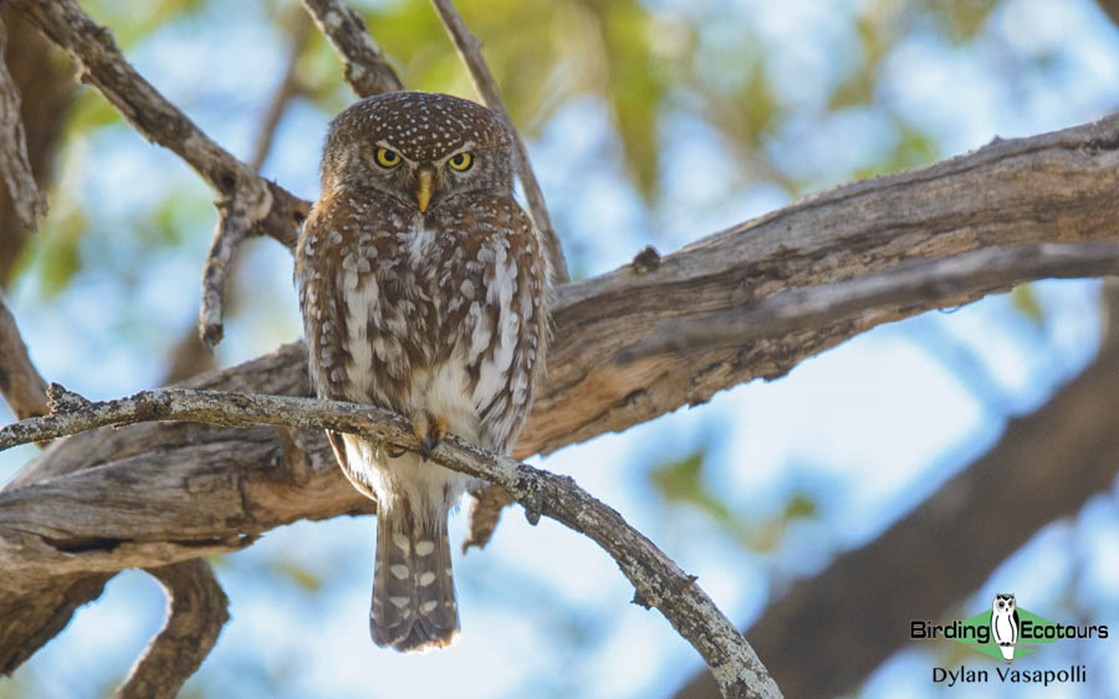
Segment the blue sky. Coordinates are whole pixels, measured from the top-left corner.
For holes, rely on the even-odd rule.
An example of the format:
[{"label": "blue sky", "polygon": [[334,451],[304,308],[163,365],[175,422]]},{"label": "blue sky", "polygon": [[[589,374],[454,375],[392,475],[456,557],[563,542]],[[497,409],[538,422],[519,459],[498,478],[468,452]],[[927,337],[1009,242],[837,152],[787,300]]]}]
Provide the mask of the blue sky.
[{"label": "blue sky", "polygon": [[[1046,319],[1041,328],[1016,311],[1008,295],[883,327],[805,362],[779,381],[752,383],[718,395],[709,403],[533,461],[575,479],[621,512],[693,574],[734,621],[748,624],[789,581],[820,571],[836,553],[870,540],[996,441],[1009,418],[1035,408],[1091,360],[1098,339],[1097,282],[1045,282],[1034,286]],[[659,615],[629,604],[632,591],[611,560],[587,540],[549,521],[533,528],[510,509],[489,549],[455,559],[465,634],[449,651],[405,657],[376,650],[366,636],[374,521],[366,517],[294,525],[271,533],[249,551],[223,559],[216,570],[232,601],[233,618],[194,684],[250,697],[437,696],[516,697],[532,685],[541,696],[666,697],[699,666],[699,659]],[[918,28],[886,60],[875,107],[829,115],[819,98],[824,86],[859,66],[850,15],[872,6],[891,13],[905,2],[648,2],[671,21],[696,21],[714,61],[740,24],[758,35],[779,100],[800,110],[764,147],[778,164],[814,190],[842,183],[891,148],[888,114],[901,114],[931,134],[941,155],[961,153],[1000,137],[1027,135],[1087,121],[1113,111],[1119,91],[1119,35],[1090,1],[1010,0],[995,10],[976,45],[953,46]],[[11,292],[11,304],[43,375],[93,398],[108,398],[157,384],[165,351],[197,315],[200,271],[213,224],[210,193],[180,161],[122,127],[73,141],[62,156],[55,217],[80,206],[91,224],[80,246],[87,266],[60,295],[48,299],[30,273]],[[719,229],[789,203],[789,195],[772,185],[742,186],[741,171],[708,126],[681,112],[664,121],[680,138],[666,140],[665,196],[650,208],[625,180],[604,107],[589,98],[562,107],[529,147],[576,269],[588,277],[624,265],[647,242],[667,252]],[[236,4],[234,21],[214,22],[215,13],[168,27],[128,51],[137,68],[224,146],[245,158],[286,51],[253,3]],[[1053,619],[1080,609],[1116,624],[1119,539],[1114,494],[1104,494],[1073,519],[1053,525],[1007,562],[962,607],[972,613],[985,608],[995,590],[1015,590],[1024,607]],[[154,582],[134,571],[114,579],[106,593],[16,676],[46,698],[100,696],[129,665],[162,621],[163,598]],[[242,300],[217,356],[224,366],[253,357],[300,336],[289,254],[272,241],[254,241],[242,254],[237,282]],[[772,550],[748,551],[699,511],[662,503],[647,476],[654,464],[706,449],[705,476],[747,522],[777,516],[793,492],[810,494],[818,515],[790,526]],[[316,195],[318,151],[330,114],[298,101],[284,120],[265,173],[306,198]],[[941,696],[927,675],[940,656],[914,648],[889,661],[868,683],[861,697]],[[1067,644],[1045,651],[1046,660],[1086,658],[1094,670],[1092,685],[1065,696],[1099,696],[1119,689],[1119,653],[1109,644]],[[182,191],[183,209],[172,215],[184,242],[152,253],[141,244],[146,203]],[[34,450],[0,453],[0,476],[13,472]],[[313,573],[321,587],[311,595],[288,572],[293,567]],[[991,687],[953,689],[953,696],[991,696]],[[464,531],[461,516],[452,525],[453,538]],[[710,22],[719,11],[734,21]],[[1008,71],[1023,62],[1037,69]]]}]

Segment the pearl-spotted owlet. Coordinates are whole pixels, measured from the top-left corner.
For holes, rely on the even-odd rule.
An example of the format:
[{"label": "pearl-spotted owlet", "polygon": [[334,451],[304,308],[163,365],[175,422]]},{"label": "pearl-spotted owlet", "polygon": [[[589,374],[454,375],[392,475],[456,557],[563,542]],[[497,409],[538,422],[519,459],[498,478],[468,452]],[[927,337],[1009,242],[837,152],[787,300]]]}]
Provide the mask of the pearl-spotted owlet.
[{"label": "pearl-spotted owlet", "polygon": [[513,197],[512,136],[493,111],[472,102],[441,94],[398,92],[367,98],[342,111],[330,125],[321,169],[322,192],[302,230],[297,247],[295,272],[309,357],[311,381],[319,397],[388,408],[407,416],[423,447],[421,453],[398,452],[351,435],[330,433],[330,440],[342,469],[356,488],[377,502],[377,540],[370,628],[374,643],[404,651],[448,645],[459,629],[448,537],[448,513],[474,480],[426,460],[448,432],[502,455],[510,453],[526,418],[544,368],[547,333],[546,268],[538,232]]}]

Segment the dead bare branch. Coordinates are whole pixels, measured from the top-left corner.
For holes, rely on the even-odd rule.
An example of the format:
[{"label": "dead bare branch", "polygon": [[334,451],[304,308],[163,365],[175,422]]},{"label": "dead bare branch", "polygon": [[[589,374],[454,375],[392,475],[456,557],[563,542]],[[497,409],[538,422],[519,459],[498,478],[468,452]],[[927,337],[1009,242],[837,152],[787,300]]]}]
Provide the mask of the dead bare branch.
[{"label": "dead bare branch", "polygon": [[624,363],[669,352],[699,351],[721,347],[740,347],[760,338],[772,338],[805,327],[817,327],[841,321],[885,306],[933,303],[966,287],[1009,288],[1025,279],[1044,278],[1080,278],[1119,274],[1119,242],[1089,242],[1085,243],[1046,243],[982,250],[944,259],[925,260],[903,265],[878,275],[851,279],[815,287],[792,289],[730,309],[703,316],[664,321],[646,340],[619,353],[617,360]]},{"label": "dead bare branch", "polygon": [[23,12],[27,18],[56,44],[71,54],[82,66],[82,80],[93,84],[140,134],[176,153],[225,199],[231,199],[240,191],[266,187],[271,197],[271,205],[261,218],[250,221],[258,231],[274,238],[290,249],[294,247],[298,227],[311,205],[277,184],[260,179],[247,165],[238,160],[208,137],[180,110],[167,100],[126,61],[108,29],[98,25],[72,0],[10,0],[10,5]]},{"label": "dead bare branch", "polygon": [[19,91],[4,59],[7,42],[7,28],[0,18],[0,173],[6,184],[19,222],[27,231],[36,229],[38,219],[47,214],[47,204],[35,181],[29,159],[23,123],[22,124]]},{"label": "dead bare branch", "polygon": [[113,695],[114,699],[174,699],[185,682],[200,666],[215,644],[224,625],[229,618],[228,601],[209,564],[204,559],[193,559],[146,571],[161,582],[168,597],[169,607],[165,625],[133,667],[127,679]]},{"label": "dead bare branch", "polygon": [[48,414],[46,387],[46,383],[30,359],[26,346],[20,334],[14,318],[2,297],[0,297],[0,392],[18,419]]},{"label": "dead bare branch", "polygon": [[386,92],[403,90],[404,86],[394,70],[386,61],[380,49],[368,32],[363,18],[342,0],[303,0],[303,4],[314,19],[316,24],[341,56],[344,64],[344,75],[346,80],[361,98]]},{"label": "dead bare branch", "polygon": [[200,318],[200,335],[204,343],[212,347],[221,341],[223,334],[225,284],[227,273],[236,254],[254,222],[261,220],[272,206],[271,194],[261,180],[246,180],[242,188],[236,191],[230,201],[217,204],[221,216],[203,272],[203,288]]},{"label": "dead bare branch", "polygon": [[299,60],[310,38],[312,22],[309,16],[304,12],[298,10],[292,25],[289,50],[286,64],[282,77],[271,98],[258,131],[249,165],[253,172],[259,173],[263,165],[272,149],[279,124],[292,99],[304,91],[298,76]]},{"label": "dead bare branch", "polygon": [[[439,465],[499,484],[522,505],[533,522],[543,514],[592,539],[613,557],[635,588],[634,601],[647,608],[655,606],[708,663],[724,697],[781,697],[780,692],[747,642],[696,583],[696,577],[688,575],[617,512],[591,496],[569,477],[559,476],[492,453],[453,436],[444,441],[430,458]],[[225,426],[245,426],[260,424],[351,433],[396,447],[418,450],[420,446],[407,419],[394,413],[356,404],[298,398],[172,388],[145,391],[118,400],[93,403],[52,384],[51,392],[56,414],[34,418],[0,428],[0,451],[20,443],[82,432],[95,427],[158,420],[201,422]],[[18,570],[29,563],[28,558],[0,550],[0,563],[5,570]],[[32,526],[21,525],[20,535],[34,537]]]},{"label": "dead bare branch", "polygon": [[482,44],[469,30],[451,0],[432,0],[433,5],[462,60],[467,67],[476,88],[487,106],[499,115],[513,137],[516,153],[516,167],[523,186],[533,221],[544,240],[549,266],[549,276],[553,284],[559,285],[571,281],[561,243],[552,223],[542,190],[533,170],[525,144],[513,124],[498,87],[481,53]]}]

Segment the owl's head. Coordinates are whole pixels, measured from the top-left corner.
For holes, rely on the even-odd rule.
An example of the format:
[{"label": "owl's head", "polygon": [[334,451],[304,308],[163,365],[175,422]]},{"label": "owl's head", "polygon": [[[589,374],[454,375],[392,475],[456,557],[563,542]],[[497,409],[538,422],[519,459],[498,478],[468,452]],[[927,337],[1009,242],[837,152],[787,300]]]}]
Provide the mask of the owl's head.
[{"label": "owl's head", "polygon": [[373,189],[421,212],[462,194],[485,192],[511,193],[513,185],[511,139],[509,132],[496,114],[487,108],[470,101],[443,94],[416,92],[393,92],[363,99],[341,112],[331,123],[327,137],[322,166],[323,193],[343,188]]},{"label": "owl's head", "polygon": [[994,599],[992,607],[993,612],[998,613],[1004,613],[1013,611],[1016,606],[1015,594],[1007,594],[997,593]]}]

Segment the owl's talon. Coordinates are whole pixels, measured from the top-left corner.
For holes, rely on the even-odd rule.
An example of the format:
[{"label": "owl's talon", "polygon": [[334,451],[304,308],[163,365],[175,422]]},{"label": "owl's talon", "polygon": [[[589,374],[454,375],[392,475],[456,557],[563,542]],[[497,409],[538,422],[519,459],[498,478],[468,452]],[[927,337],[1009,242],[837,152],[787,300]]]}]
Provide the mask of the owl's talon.
[{"label": "owl's talon", "polygon": [[438,445],[438,442],[430,437],[426,436],[421,439],[421,445],[420,454],[425,461],[429,458],[431,454]]},{"label": "owl's talon", "polygon": [[426,461],[433,452],[441,443],[448,431],[448,425],[446,420],[442,418],[435,418],[430,426],[430,430],[426,434],[421,436],[421,455]]}]

